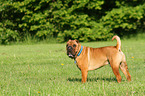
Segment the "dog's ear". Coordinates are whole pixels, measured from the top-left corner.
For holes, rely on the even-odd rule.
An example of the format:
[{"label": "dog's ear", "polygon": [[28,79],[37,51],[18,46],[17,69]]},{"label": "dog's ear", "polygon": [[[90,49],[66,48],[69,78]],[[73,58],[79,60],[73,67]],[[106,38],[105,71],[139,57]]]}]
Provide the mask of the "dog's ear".
[{"label": "dog's ear", "polygon": [[67,43],[71,41],[71,40],[70,38],[67,42]]},{"label": "dog's ear", "polygon": [[76,42],[79,43],[79,41],[75,39]]}]

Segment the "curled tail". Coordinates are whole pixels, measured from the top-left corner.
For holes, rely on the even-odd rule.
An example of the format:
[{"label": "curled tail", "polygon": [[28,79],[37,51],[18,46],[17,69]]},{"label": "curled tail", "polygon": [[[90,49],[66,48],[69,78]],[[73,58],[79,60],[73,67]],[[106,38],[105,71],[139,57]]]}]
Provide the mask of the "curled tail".
[{"label": "curled tail", "polygon": [[115,38],[117,41],[117,45],[116,46],[117,50],[121,51],[121,42],[120,38],[116,35],[114,37],[113,35],[112,42]]}]

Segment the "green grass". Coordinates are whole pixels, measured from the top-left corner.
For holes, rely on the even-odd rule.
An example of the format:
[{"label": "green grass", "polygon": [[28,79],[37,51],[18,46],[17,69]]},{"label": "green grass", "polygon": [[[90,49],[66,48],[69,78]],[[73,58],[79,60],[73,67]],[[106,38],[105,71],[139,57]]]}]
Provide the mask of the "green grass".
[{"label": "green grass", "polygon": [[[122,40],[122,51],[125,53],[127,60],[129,71],[132,77],[132,81],[128,83],[123,73],[120,71],[122,78],[122,83],[118,84],[110,66],[107,65],[97,70],[89,71],[87,83],[83,84],[81,82],[81,73],[74,63],[74,61],[66,56],[65,43],[61,44],[48,44],[18,45],[14,45],[0,46],[0,96],[144,96],[145,94],[145,40],[130,40]],[[103,42],[99,42],[81,43],[85,46],[96,47],[105,46],[116,45],[116,41],[105,41]]]}]

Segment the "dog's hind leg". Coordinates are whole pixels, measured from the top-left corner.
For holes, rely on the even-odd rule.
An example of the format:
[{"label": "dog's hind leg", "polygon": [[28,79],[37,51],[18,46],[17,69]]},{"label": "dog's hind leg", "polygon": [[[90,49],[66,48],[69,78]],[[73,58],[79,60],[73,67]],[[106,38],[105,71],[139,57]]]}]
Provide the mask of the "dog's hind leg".
[{"label": "dog's hind leg", "polygon": [[121,76],[119,72],[119,67],[114,68],[116,67],[112,68],[115,75],[118,82],[119,84],[121,81]]},{"label": "dog's hind leg", "polygon": [[131,81],[131,76],[128,70],[127,64],[125,60],[124,62],[121,62],[120,67],[121,70],[124,74],[128,81]]},{"label": "dog's hind leg", "polygon": [[119,84],[121,81],[121,76],[119,72],[119,63],[118,62],[114,62],[110,61],[110,64],[114,74],[115,75],[118,82]]}]

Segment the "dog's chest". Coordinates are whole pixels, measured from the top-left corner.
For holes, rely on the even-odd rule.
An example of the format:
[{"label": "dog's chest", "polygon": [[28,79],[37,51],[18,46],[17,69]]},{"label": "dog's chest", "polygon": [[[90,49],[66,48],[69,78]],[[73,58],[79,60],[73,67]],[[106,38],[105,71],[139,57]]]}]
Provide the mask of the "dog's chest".
[{"label": "dog's chest", "polygon": [[80,71],[81,69],[79,64],[78,66],[78,62],[75,60],[74,62],[78,68]]}]

